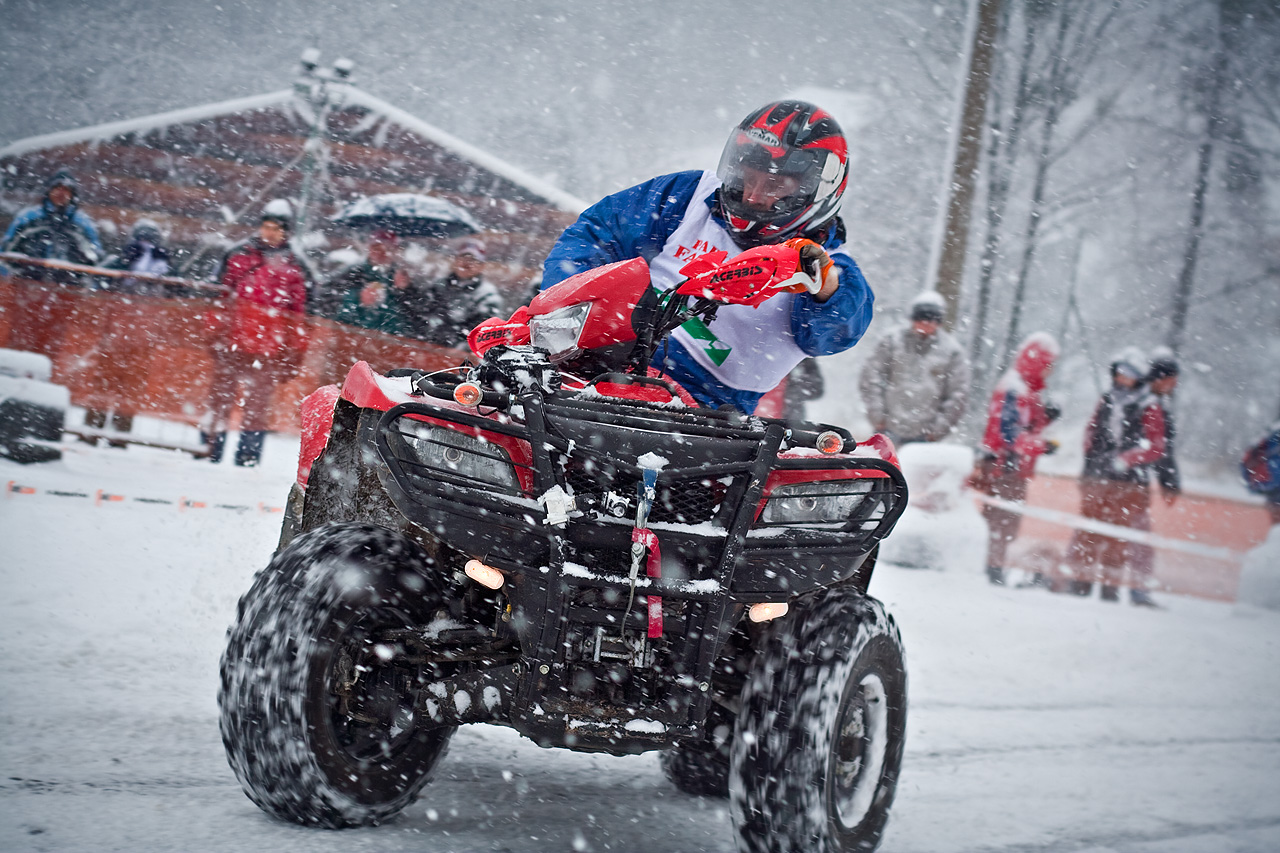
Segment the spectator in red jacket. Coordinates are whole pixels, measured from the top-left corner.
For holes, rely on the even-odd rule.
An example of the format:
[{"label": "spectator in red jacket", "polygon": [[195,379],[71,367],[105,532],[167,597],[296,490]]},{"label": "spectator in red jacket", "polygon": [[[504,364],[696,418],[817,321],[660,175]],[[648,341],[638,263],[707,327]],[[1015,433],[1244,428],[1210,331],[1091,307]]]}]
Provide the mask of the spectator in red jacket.
[{"label": "spectator in red jacket", "polygon": [[[1002,501],[1022,503],[1039,456],[1056,450],[1057,444],[1042,437],[1041,433],[1057,416],[1057,408],[1044,401],[1043,391],[1059,353],[1058,343],[1050,334],[1041,332],[1028,336],[1020,345],[1013,365],[998,381],[990,400],[987,423],[979,459],[972,482],[974,488]],[[1005,583],[1007,545],[1017,536],[1022,514],[984,503],[983,514],[989,529],[987,567],[988,578],[994,584]]]},{"label": "spectator in red jacket", "polygon": [[[1167,445],[1164,411],[1155,395],[1144,385],[1145,359],[1139,351],[1129,349],[1116,356],[1111,363],[1112,388],[1102,396],[1085,433],[1085,461],[1081,484],[1081,513],[1085,518],[1142,531],[1150,531],[1150,469],[1165,456]],[[1149,591],[1153,566],[1151,548],[1146,544],[1118,538],[1087,530],[1077,530],[1073,535],[1065,561],[1072,578],[1071,591],[1084,596],[1091,593],[1094,578],[1100,580],[1102,600],[1117,601],[1128,572],[1131,602],[1139,606],[1157,606]]]},{"label": "spectator in red jacket", "polygon": [[306,323],[303,315],[311,281],[306,265],[288,244],[293,212],[288,202],[277,198],[264,209],[257,236],[232,248],[223,259],[219,281],[231,291],[227,310],[221,317],[214,348],[215,362],[210,398],[211,426],[205,437],[213,463],[221,461],[229,415],[241,381],[245,386],[241,435],[234,463],[243,466],[258,465],[269,422],[270,403],[275,386],[295,371],[305,348]]}]

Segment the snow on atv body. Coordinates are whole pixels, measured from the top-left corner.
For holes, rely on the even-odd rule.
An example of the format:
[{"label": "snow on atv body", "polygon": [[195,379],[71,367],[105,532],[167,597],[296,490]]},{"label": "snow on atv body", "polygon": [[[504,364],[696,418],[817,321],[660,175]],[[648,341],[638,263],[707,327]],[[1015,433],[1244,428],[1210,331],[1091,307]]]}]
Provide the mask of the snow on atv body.
[{"label": "snow on atv body", "polygon": [[338,387],[322,388],[304,401],[302,452],[277,555],[242,600],[222,665],[222,730],[230,761],[251,799],[276,816],[324,826],[367,825],[395,815],[425,785],[457,725],[480,722],[508,725],[544,746],[623,754],[664,748],[663,769],[680,789],[699,794],[729,796],[743,850],[772,849],[785,837],[799,849],[869,849],[879,840],[896,783],[905,726],[905,674],[897,628],[868,590],[876,547],[905,508],[906,488],[889,443],[877,435],[862,445],[837,428],[704,409],[648,365],[660,340],[693,315],[709,320],[722,303],[755,305],[795,280],[798,253],[776,245],[686,268],[687,282],[665,295],[652,290],[644,260],[628,261],[574,276],[541,294],[508,321],[489,320],[470,335],[479,365],[454,372],[393,371],[383,377],[361,361]]}]

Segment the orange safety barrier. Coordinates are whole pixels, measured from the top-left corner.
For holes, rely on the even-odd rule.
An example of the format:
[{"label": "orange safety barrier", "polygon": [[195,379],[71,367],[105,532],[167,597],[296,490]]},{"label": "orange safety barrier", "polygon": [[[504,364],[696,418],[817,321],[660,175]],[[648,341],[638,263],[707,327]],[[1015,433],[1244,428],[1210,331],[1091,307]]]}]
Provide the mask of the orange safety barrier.
[{"label": "orange safety barrier", "polygon": [[[1165,505],[1158,488],[1153,488],[1150,512],[1151,536],[1137,538],[1152,545],[1155,553],[1154,576],[1157,590],[1223,601],[1235,601],[1243,555],[1266,539],[1271,521],[1264,506],[1225,498],[1184,492],[1173,505]],[[1074,527],[1097,524],[1080,516],[1080,488],[1076,478],[1038,475],[1030,481],[1020,532],[1007,551],[1010,567],[1061,577],[1063,561]]]},{"label": "orange safety barrier", "polygon": [[[53,381],[68,387],[73,405],[103,410],[109,409],[198,425],[208,409],[208,393],[212,373],[214,336],[207,315],[224,307],[223,299],[213,296],[138,296],[0,275],[0,347],[43,353],[53,360]],[[362,359],[378,370],[406,367],[433,370],[461,363],[466,352],[307,316],[307,348],[292,378],[275,387],[269,424],[274,432],[299,432],[298,404],[305,395],[325,384],[340,383],[351,365]],[[207,283],[180,282],[195,292],[211,289]],[[61,269],[79,269],[97,277],[101,271],[60,264]]]}]

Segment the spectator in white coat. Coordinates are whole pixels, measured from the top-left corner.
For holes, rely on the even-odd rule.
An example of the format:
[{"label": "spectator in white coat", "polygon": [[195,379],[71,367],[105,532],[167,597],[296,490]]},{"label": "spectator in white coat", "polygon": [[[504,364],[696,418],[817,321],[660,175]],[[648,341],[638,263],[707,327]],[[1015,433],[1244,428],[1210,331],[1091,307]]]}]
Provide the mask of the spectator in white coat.
[{"label": "spectator in white coat", "polygon": [[966,410],[970,375],[970,364],[961,346],[951,334],[942,328],[946,305],[938,293],[925,290],[911,303],[908,323],[891,328],[879,341],[860,376],[860,389],[870,423],[875,430],[888,436],[896,444],[923,441],[930,442],[942,440],[951,432]]}]

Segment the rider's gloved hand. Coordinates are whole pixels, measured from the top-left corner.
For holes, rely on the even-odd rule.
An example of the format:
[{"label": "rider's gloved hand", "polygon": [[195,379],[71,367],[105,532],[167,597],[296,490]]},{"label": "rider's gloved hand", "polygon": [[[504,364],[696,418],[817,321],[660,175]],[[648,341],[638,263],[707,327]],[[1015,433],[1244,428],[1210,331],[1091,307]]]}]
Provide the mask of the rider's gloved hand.
[{"label": "rider's gloved hand", "polygon": [[800,255],[800,267],[795,278],[797,286],[790,288],[795,292],[809,292],[818,302],[825,302],[839,286],[839,272],[830,257],[820,245],[813,241],[805,238],[794,238],[787,241],[787,245],[797,250]]}]

